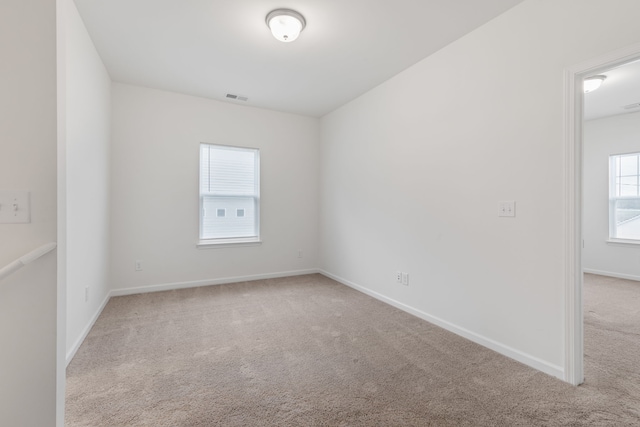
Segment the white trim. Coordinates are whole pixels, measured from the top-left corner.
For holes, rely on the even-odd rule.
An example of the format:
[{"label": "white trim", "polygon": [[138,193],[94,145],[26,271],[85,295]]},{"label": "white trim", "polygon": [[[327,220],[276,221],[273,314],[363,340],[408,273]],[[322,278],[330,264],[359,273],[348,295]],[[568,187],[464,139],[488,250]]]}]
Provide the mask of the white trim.
[{"label": "white trim", "polygon": [[640,281],[640,276],[626,274],[613,272],[604,271],[591,269],[586,269],[582,270],[586,273],[604,276],[623,279],[636,281]]},{"label": "white trim", "polygon": [[305,270],[299,270],[271,273],[242,276],[228,277],[216,279],[211,279],[183,282],[178,282],[161,284],[133,287],[127,287],[119,289],[113,289],[111,292],[111,297],[155,292],[207,286],[258,280],[320,273],[318,269],[307,269]]},{"label": "white trim", "polygon": [[262,242],[259,237],[251,237],[249,238],[240,238],[218,239],[207,239],[199,240],[196,244],[197,249],[212,249],[229,247],[250,246],[258,246],[262,244]]},{"label": "white trim", "polygon": [[567,70],[565,74],[564,155],[565,166],[564,181],[564,221],[565,225],[564,236],[565,256],[564,261],[565,295],[564,344],[564,381],[574,385],[580,385],[584,379],[583,357],[584,353],[583,343],[582,282],[582,129],[582,102],[583,96],[582,81],[583,77],[578,75],[574,72]]},{"label": "white trim", "polygon": [[560,379],[563,379],[565,375],[561,366],[557,366],[483,336],[410,306],[387,297],[383,295],[335,275],[321,269],[319,273],[336,281],[399,309],[467,339],[526,365]]},{"label": "white trim", "polygon": [[622,239],[621,239],[610,238],[605,241],[606,244],[614,245],[627,246],[631,246],[631,247],[640,245],[640,240]]},{"label": "white trim", "polygon": [[602,72],[631,61],[640,57],[640,44],[634,44],[566,69],[564,75],[564,194],[565,198],[564,213],[564,235],[565,319],[565,367],[564,365],[565,381],[575,385],[582,383],[584,379],[584,364],[582,296],[582,188],[582,106],[583,96],[582,81],[584,77]]},{"label": "white trim", "polygon": [[108,292],[103,301],[96,312],[92,317],[87,325],[84,329],[81,334],[73,345],[68,351],[66,355],[66,365],[67,367],[72,360],[97,320],[106,306],[111,297],[111,292]]},{"label": "white trim", "polygon": [[57,115],[57,132],[56,157],[57,161],[56,206],[57,215],[56,224],[56,235],[58,247],[56,252],[57,258],[57,267],[56,278],[57,282],[56,323],[56,427],[65,427],[66,366],[65,359],[67,344],[67,229],[68,218],[67,211],[67,80],[68,76],[67,67],[67,35],[69,11],[69,0],[57,0],[56,5],[56,45]]}]

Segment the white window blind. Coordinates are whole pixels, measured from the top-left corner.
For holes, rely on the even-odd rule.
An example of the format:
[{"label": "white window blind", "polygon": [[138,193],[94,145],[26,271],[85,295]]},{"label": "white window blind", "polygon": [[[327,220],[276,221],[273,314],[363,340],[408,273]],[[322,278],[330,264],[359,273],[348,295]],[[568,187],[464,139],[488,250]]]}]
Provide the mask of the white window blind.
[{"label": "white window blind", "polygon": [[[212,240],[216,239],[245,241],[259,238],[259,150],[208,144],[201,144],[200,151],[200,240]],[[237,215],[241,210],[245,215]]]},{"label": "white window blind", "polygon": [[629,154],[615,155],[610,156],[610,165],[609,220],[610,238],[617,239],[636,240],[640,240],[640,153],[633,153]]}]

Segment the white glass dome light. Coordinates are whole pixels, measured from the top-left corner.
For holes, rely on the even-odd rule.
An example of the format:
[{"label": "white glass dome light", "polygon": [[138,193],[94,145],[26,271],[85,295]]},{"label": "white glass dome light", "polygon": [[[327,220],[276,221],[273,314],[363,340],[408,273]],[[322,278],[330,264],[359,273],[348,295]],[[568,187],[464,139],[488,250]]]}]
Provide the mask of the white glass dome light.
[{"label": "white glass dome light", "polygon": [[300,33],[306,27],[306,22],[303,16],[299,13],[293,10],[287,9],[276,9],[269,13],[266,18],[266,23],[275,38],[280,41],[285,42],[291,42],[297,39]]},{"label": "white glass dome light", "polygon": [[583,83],[584,87],[584,93],[589,93],[594,91],[598,89],[602,84],[606,78],[606,76],[604,75],[597,75],[595,76],[589,77],[584,79]]}]

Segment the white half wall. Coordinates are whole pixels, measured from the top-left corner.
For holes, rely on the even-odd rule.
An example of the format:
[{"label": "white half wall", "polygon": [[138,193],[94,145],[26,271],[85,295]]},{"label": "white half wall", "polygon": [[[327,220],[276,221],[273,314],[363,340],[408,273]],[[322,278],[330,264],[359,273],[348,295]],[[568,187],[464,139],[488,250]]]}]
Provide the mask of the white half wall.
[{"label": "white half wall", "polygon": [[[319,119],[293,115],[123,84],[114,84],[112,98],[111,213],[112,225],[111,268],[114,291],[145,287],[158,289],[158,285],[217,282],[221,279],[307,271],[317,268],[319,167]],[[261,245],[207,249],[197,249],[199,220],[198,211],[199,146],[200,142],[259,148],[261,155]],[[135,260],[142,261],[143,271],[134,271]]]},{"label": "white half wall", "polygon": [[609,155],[640,152],[640,113],[633,113],[586,121],[583,128],[584,160],[584,210],[583,223],[584,235],[583,264],[585,271],[637,280],[640,280],[640,245],[606,243],[609,236]]},{"label": "white half wall", "polygon": [[[640,29],[635,22],[640,13],[640,2],[617,0],[606,4],[590,0],[528,0],[322,119],[321,126],[321,269],[331,275],[439,323],[480,343],[491,343],[494,349],[560,378],[564,372],[565,315],[563,185],[563,71],[575,64],[640,41]],[[499,201],[516,201],[516,217],[498,217]],[[395,283],[395,271],[409,272],[409,286]]]},{"label": "white half wall", "polygon": [[[0,268],[43,244],[56,241],[57,220],[56,215],[56,145],[56,2],[47,0],[2,0],[0,7],[0,190],[30,190],[31,222],[26,224],[0,224]],[[0,282],[0,426],[39,427],[56,425],[57,321],[57,296],[56,255],[54,251],[31,263]]]},{"label": "white half wall", "polygon": [[109,176],[111,109],[111,80],[100,58],[72,0],[65,0],[66,47],[66,92],[59,95],[66,97],[66,228],[67,312],[67,335],[66,352],[68,361],[89,330],[109,291]]}]

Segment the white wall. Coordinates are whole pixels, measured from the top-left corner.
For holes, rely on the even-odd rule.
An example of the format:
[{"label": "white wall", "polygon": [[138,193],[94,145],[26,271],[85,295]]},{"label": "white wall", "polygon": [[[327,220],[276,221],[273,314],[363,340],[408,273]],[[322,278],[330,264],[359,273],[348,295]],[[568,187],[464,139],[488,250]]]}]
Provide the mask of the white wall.
[{"label": "white wall", "polygon": [[[68,360],[80,345],[109,293],[109,171],[111,111],[111,80],[90,38],[73,1],[65,0],[66,42],[65,50],[66,72],[65,80],[66,112],[66,228],[67,320],[67,340],[66,351]],[[85,302],[85,287],[89,288],[88,292],[89,298]]]},{"label": "white wall", "polygon": [[[563,375],[564,322],[563,217],[563,69],[640,40],[640,29],[635,22],[640,13],[640,2],[629,0],[607,2],[575,0],[528,0],[322,119],[321,127],[321,267],[330,274],[499,351],[558,377]],[[516,218],[498,218],[498,201],[516,200]],[[394,272],[398,270],[410,273],[409,287],[395,284]]]},{"label": "white wall", "polygon": [[[170,283],[193,285],[240,277],[286,273],[317,268],[319,163],[319,119],[287,114],[122,84],[113,84],[111,199],[112,237],[111,266],[113,287],[116,291]],[[261,149],[261,222],[262,246],[197,249],[198,231],[198,186],[199,146],[201,142],[252,147]],[[134,271],[134,260],[143,260],[143,271]],[[303,258],[298,258],[298,250],[303,250]]]},{"label": "white wall", "polygon": [[[56,240],[56,3],[49,0],[2,0],[0,7],[0,190],[31,190],[31,224],[0,224],[0,268],[42,244]],[[54,426],[56,422],[56,254],[55,250],[0,282],[0,335],[2,342],[0,349],[0,425],[28,427]]]},{"label": "white wall", "polygon": [[632,113],[584,122],[584,215],[583,224],[585,245],[583,252],[583,266],[586,272],[617,276],[636,280],[640,280],[640,247],[636,245],[613,244],[605,242],[609,236],[608,216],[609,212],[609,156],[613,155],[640,151],[640,113]]}]

